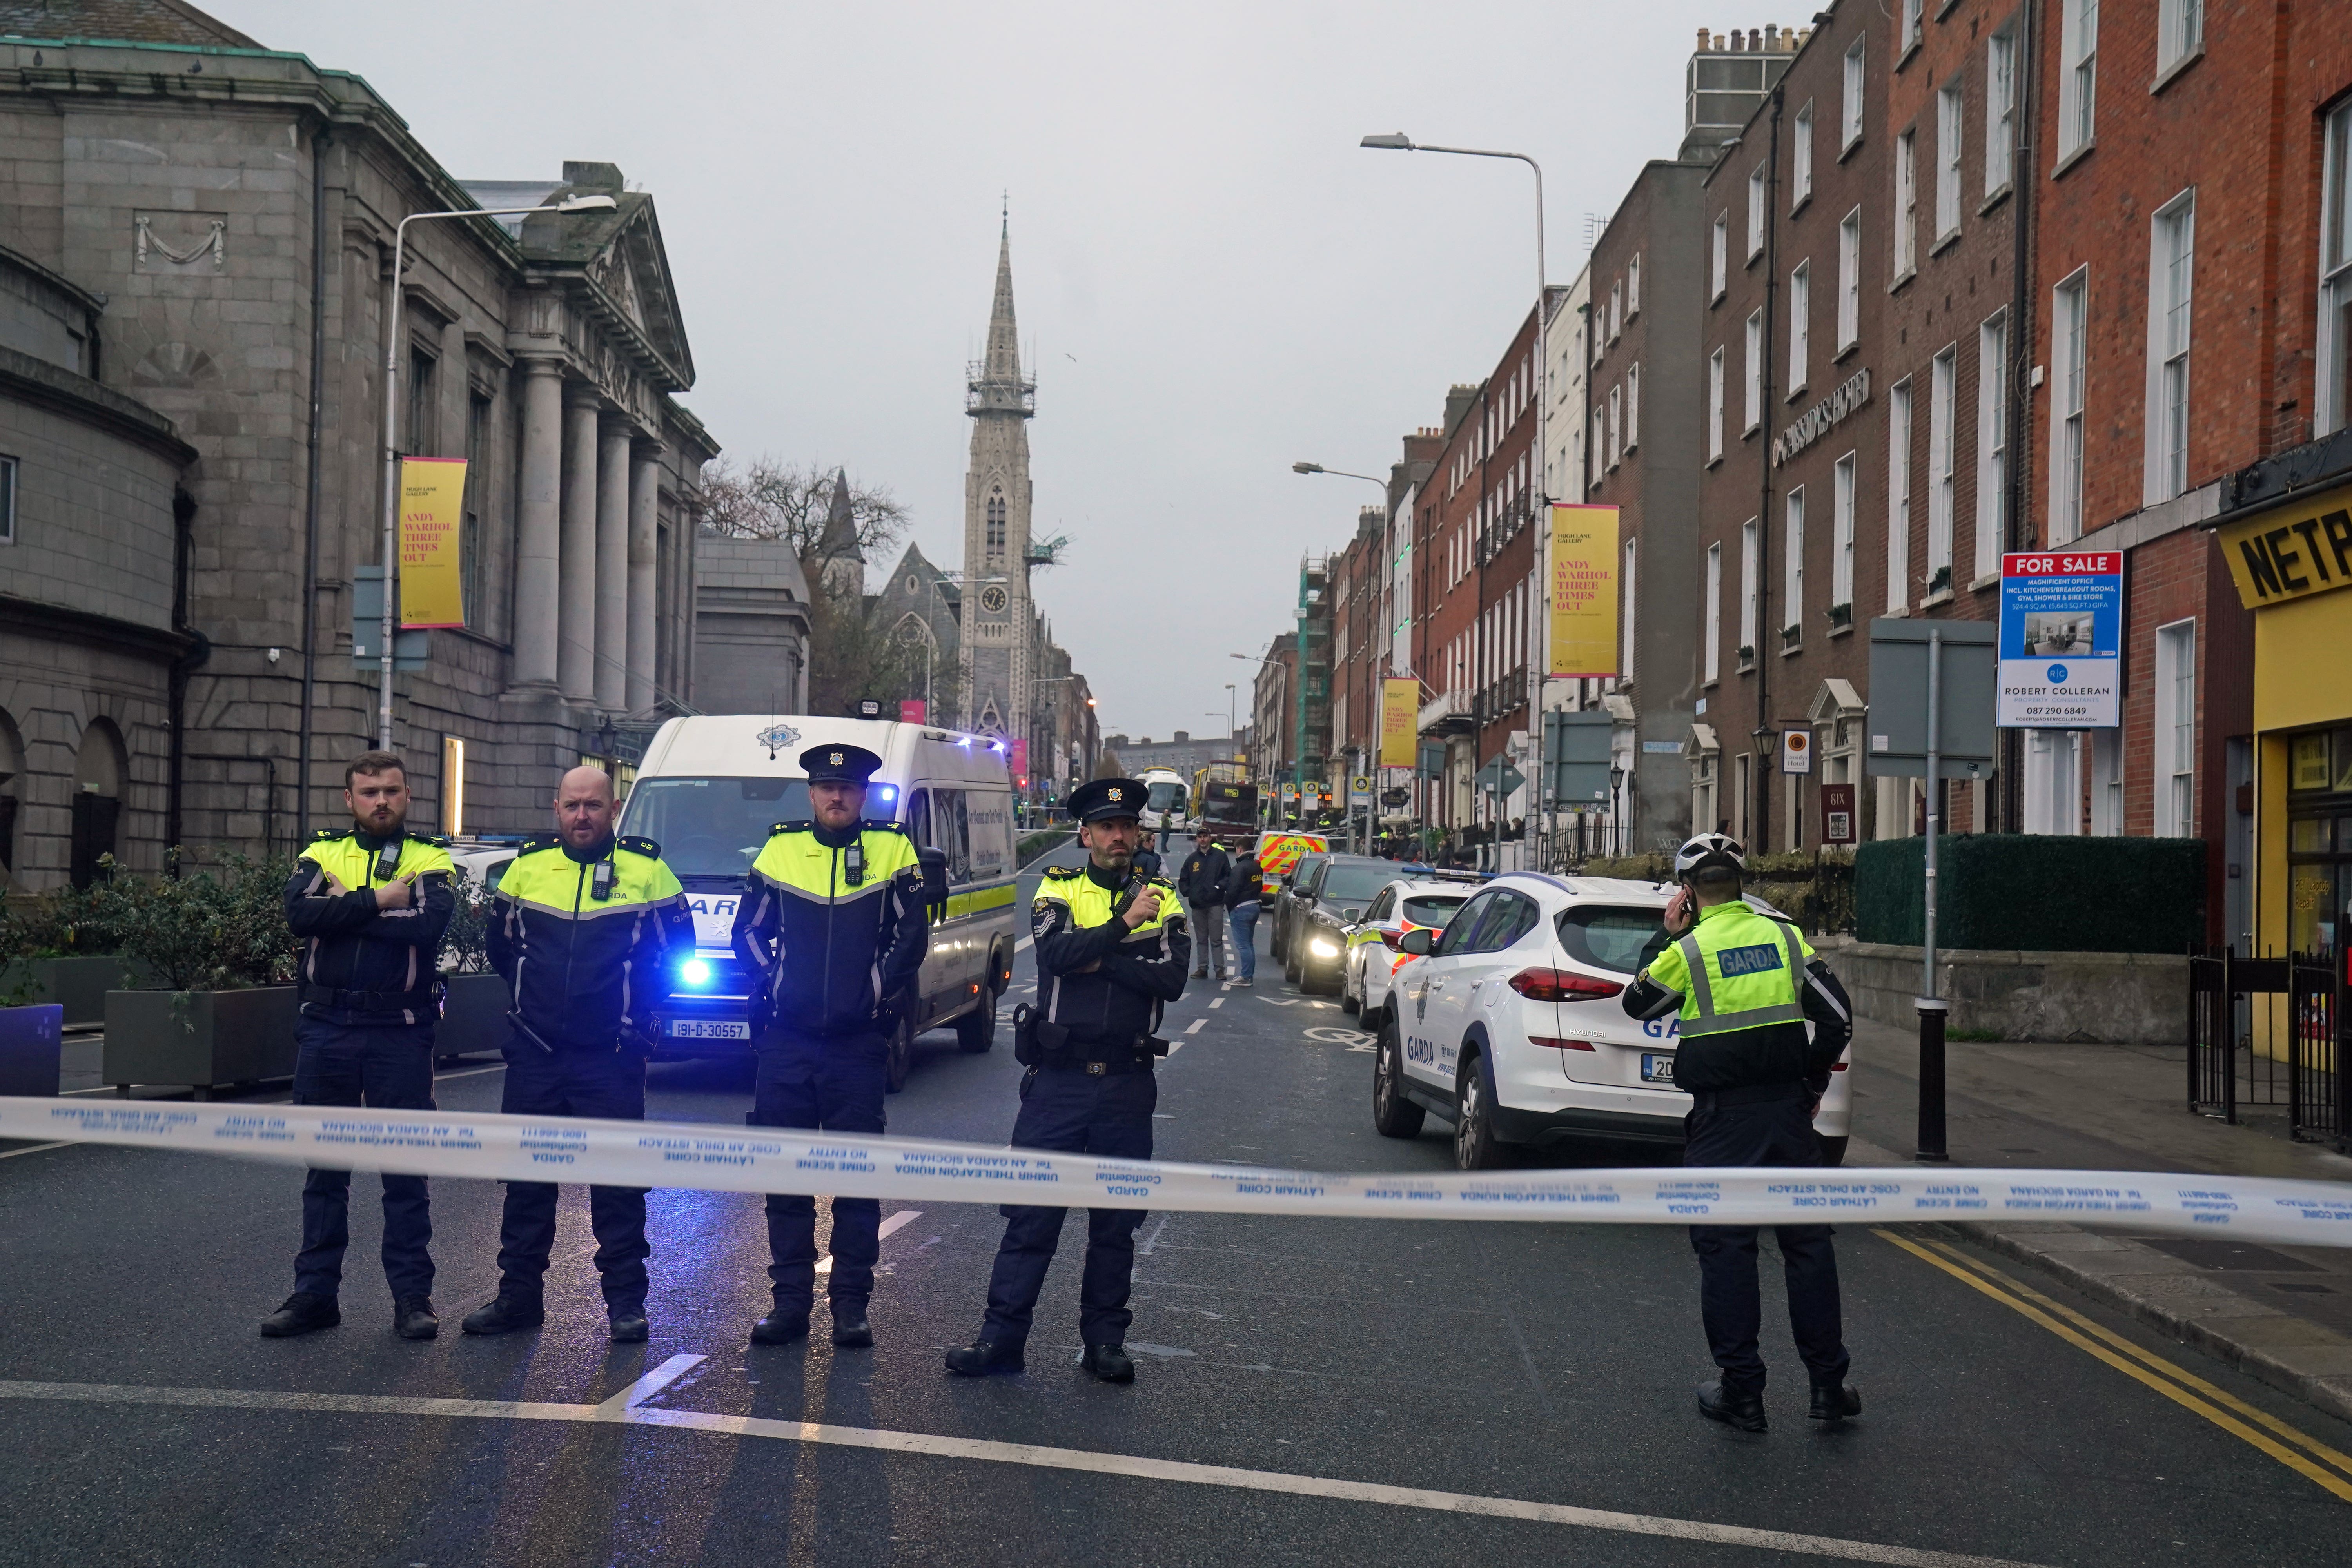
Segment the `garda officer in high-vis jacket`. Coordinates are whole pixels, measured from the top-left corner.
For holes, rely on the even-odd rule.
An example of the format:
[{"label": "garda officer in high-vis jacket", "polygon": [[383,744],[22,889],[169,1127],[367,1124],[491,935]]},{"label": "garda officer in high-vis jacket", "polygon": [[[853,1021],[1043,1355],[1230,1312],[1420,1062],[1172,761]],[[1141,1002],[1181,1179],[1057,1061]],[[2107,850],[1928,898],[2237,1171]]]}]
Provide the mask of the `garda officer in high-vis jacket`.
[{"label": "garda officer in high-vis jacket", "polygon": [[[1788,920],[1743,901],[1744,850],[1727,836],[1709,832],[1688,841],[1677,854],[1675,870],[1684,887],[1666,912],[1667,944],[1622,995],[1624,1010],[1637,1018],[1679,1017],[1675,1081],[1694,1099],[1686,1121],[1685,1163],[1694,1166],[1813,1166],[1822,1157],[1811,1120],[1851,1036],[1851,1004],[1835,976]],[[1755,1226],[1696,1226],[1690,1232],[1702,1269],[1702,1318],[1720,1377],[1697,1391],[1701,1414],[1746,1431],[1765,1431],[1765,1366],[1757,1351],[1760,1317]],[[1859,1393],[1844,1384],[1850,1360],[1842,1341],[1839,1290],[1830,1226],[1823,1225],[1778,1226],[1793,1335],[1812,1386],[1808,1417],[1834,1425],[1861,1412]]]},{"label": "garda officer in high-vis jacket", "polygon": [[[1012,1146],[1128,1159],[1150,1158],[1156,1091],[1153,1064],[1167,1046],[1154,1037],[1166,1005],[1182,994],[1192,948],[1176,888],[1157,876],[1157,857],[1139,849],[1145,785],[1130,778],[1096,780],[1071,793],[1069,806],[1090,859],[1085,867],[1045,870],[1032,911],[1040,1001],[1016,1014],[1016,1055],[1027,1068]],[[948,1370],[969,1376],[1021,1370],[1034,1308],[1066,1214],[1062,1207],[1004,1205],[1007,1228],[992,1271],[985,1319],[976,1343],[947,1352]],[[1134,1236],[1144,1211],[1091,1209],[1080,1298],[1081,1367],[1106,1382],[1130,1383],[1135,1369],[1124,1347]]]},{"label": "garda officer in high-vis jacket", "polygon": [[[492,967],[507,979],[514,995],[500,1111],[514,1114],[643,1121],[645,1113],[645,1063],[658,1026],[653,1010],[668,990],[668,966],[694,948],[693,926],[680,885],[650,839],[615,837],[613,782],[602,770],[581,766],[562,775],[555,801],[557,832],[528,840],[500,879],[487,944]],[[553,1183],[508,1182],[500,1236],[499,1294],[462,1321],[467,1334],[499,1334],[543,1322],[542,1284],[556,1228],[557,1188]],[[648,1339],[646,1201],[643,1188],[591,1185],[589,1211],[612,1341],[638,1343]]]},{"label": "garda officer in high-vis jacket", "polygon": [[[294,1104],[402,1110],[433,1110],[433,1045],[440,1007],[439,950],[454,908],[453,864],[444,843],[404,831],[409,795],[399,757],[368,751],[347,765],[345,800],[354,818],[347,829],[321,829],[304,848],[284,897],[289,926],[300,942]],[[338,1294],[348,1237],[349,1170],[311,1169],[304,1184],[302,1247],[296,1259],[296,1291],[260,1325],[267,1337],[295,1336],[340,1322]],[[383,1174],[382,1259],[394,1301],[394,1330],[406,1339],[432,1339],[439,1328],[430,1298],[434,1278],[427,1187],[423,1176]]]},{"label": "garda officer in high-vis jacket", "polygon": [[[884,1131],[887,1054],[898,1020],[917,1007],[916,984],[929,944],[926,885],[917,849],[899,824],[863,820],[868,781],[883,759],[856,745],[828,742],[805,751],[798,759],[809,780],[813,819],[778,824],[756,859],[733,931],[734,952],[759,979],[753,1124],[875,1135]],[[766,1200],[773,1310],[751,1331],[752,1343],[781,1345],[809,1333],[815,1273],[814,1199],[806,1194],[771,1194]],[[869,1197],[833,1198],[828,1295],[835,1346],[859,1349],[874,1342],[866,1315],[878,1251],[879,1201]]]}]

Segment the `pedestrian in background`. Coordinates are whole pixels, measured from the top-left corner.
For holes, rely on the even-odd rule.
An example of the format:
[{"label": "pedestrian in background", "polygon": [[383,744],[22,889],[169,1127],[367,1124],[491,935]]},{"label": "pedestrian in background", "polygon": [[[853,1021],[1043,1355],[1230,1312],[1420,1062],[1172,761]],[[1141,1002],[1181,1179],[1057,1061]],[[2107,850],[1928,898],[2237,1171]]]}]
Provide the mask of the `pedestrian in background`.
[{"label": "pedestrian in background", "polygon": [[[659,1028],[653,1004],[667,993],[670,965],[694,951],[694,929],[681,887],[651,839],[615,836],[616,807],[610,776],[584,765],[562,774],[555,799],[556,833],[527,840],[499,882],[487,943],[491,965],[513,988],[501,1112],[642,1121],[645,1116],[646,1061]],[[544,1322],[543,1282],[556,1230],[558,1190],[553,1183],[508,1182],[500,1233],[499,1294],[462,1321],[467,1334],[504,1334]],[[648,1337],[645,1188],[591,1185],[591,1229],[613,1342],[644,1342]]]},{"label": "pedestrian in background", "polygon": [[1198,943],[1192,977],[1223,980],[1226,977],[1225,936],[1225,898],[1232,869],[1229,858],[1213,837],[1196,836],[1193,848],[1180,869],[1177,885],[1187,908],[1191,927]]},{"label": "pedestrian in background", "polygon": [[[284,893],[287,923],[301,942],[293,1104],[432,1110],[435,1029],[442,1009],[438,954],[455,904],[453,864],[444,841],[407,833],[404,821],[410,800],[402,761],[393,753],[369,750],[347,763],[344,797],[352,826],[315,833]],[[265,1337],[291,1337],[338,1324],[341,1266],[349,1244],[349,1170],[313,1169],[306,1176],[295,1290],[259,1327]],[[421,1176],[383,1174],[382,1260],[394,1300],[394,1328],[400,1338],[436,1338],[428,1184]]]},{"label": "pedestrian in background", "polygon": [[[1088,863],[1083,868],[1047,868],[1032,909],[1040,1002],[1016,1015],[1016,1055],[1026,1068],[1011,1145],[1128,1161],[1151,1158],[1156,1088],[1154,1063],[1168,1047],[1154,1037],[1165,1005],[1182,994],[1192,947],[1175,888],[1136,864],[1143,835],[1137,814],[1147,794],[1138,780],[1094,780],[1071,795]],[[947,1353],[948,1371],[968,1376],[1022,1370],[1034,1310],[1066,1216],[1063,1207],[1007,1205],[1007,1227],[992,1272],[985,1319],[976,1342]],[[1145,1215],[1142,1210],[1092,1209],[1080,1292],[1081,1367],[1104,1382],[1131,1383],[1134,1367],[1125,1347],[1135,1231]]]},{"label": "pedestrian in background", "polygon": [[[870,779],[883,759],[865,747],[831,742],[803,752],[798,761],[808,777],[813,819],[777,826],[756,859],[732,938],[736,955],[757,978],[756,1075],[751,1124],[874,1135],[884,1132],[887,1045],[902,1016],[919,1007],[916,983],[929,943],[926,892],[918,850],[899,824],[862,820]],[[809,1334],[817,1258],[813,1195],[771,1193],[764,1202],[771,1254],[772,1310],[750,1331],[755,1344],[784,1344]],[[879,1243],[880,1204],[874,1198],[832,1197],[832,1270],[827,1283],[834,1345],[859,1349],[874,1343],[867,1315]]]},{"label": "pedestrian in background", "polygon": [[[1684,885],[1665,911],[1666,944],[1622,995],[1624,1011],[1641,1020],[1679,1017],[1674,1082],[1693,1098],[1686,1123],[1685,1164],[1695,1166],[1814,1167],[1822,1157],[1811,1118],[1851,1036],[1851,1006],[1841,984],[1792,925],[1743,902],[1744,850],[1735,840],[1712,832],[1692,838],[1676,854],[1675,873]],[[1757,1348],[1761,1316],[1755,1226],[1694,1226],[1690,1237],[1701,1266],[1703,1322],[1720,1376],[1697,1390],[1703,1415],[1751,1433],[1768,1429],[1762,1396],[1768,1373]],[[1841,1306],[1831,1227],[1825,1225],[1777,1226],[1793,1336],[1811,1383],[1809,1418],[1835,1425],[1861,1412],[1859,1393],[1844,1384],[1850,1359],[1842,1340]]]},{"label": "pedestrian in background", "polygon": [[1229,913],[1235,985],[1242,987],[1253,987],[1255,970],[1255,926],[1262,908],[1263,870],[1254,847],[1233,858],[1225,895],[1225,906]]}]

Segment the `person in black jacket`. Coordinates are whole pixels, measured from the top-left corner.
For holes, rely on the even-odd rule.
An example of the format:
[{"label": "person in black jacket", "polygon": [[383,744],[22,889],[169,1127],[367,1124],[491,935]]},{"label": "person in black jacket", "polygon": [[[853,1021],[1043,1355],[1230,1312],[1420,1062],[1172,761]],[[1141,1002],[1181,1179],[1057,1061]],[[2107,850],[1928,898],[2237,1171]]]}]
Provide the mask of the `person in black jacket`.
[{"label": "person in black jacket", "polygon": [[1255,970],[1255,927],[1262,908],[1264,873],[1255,849],[1232,857],[1223,902],[1228,912],[1233,951],[1234,984],[1240,987],[1253,987]]},{"label": "person in black jacket", "polygon": [[1232,869],[1228,857],[1213,837],[1200,836],[1180,870],[1177,885],[1187,908],[1191,928],[1198,943],[1192,977],[1224,980],[1226,973],[1224,938],[1226,890]]},{"label": "person in black jacket", "polygon": [[[1142,836],[1137,815],[1146,791],[1137,780],[1096,779],[1071,794],[1070,808],[1090,858],[1085,868],[1052,868],[1045,873],[1033,910],[1033,937],[1041,993],[1034,1013],[1016,1016],[1016,1054],[1028,1068],[1011,1145],[1123,1159],[1150,1159],[1156,1094],[1153,1063],[1166,1045],[1153,1038],[1166,1005],[1182,994],[1192,947],[1174,887],[1150,874],[1157,866],[1137,853]],[[964,1376],[1021,1370],[1033,1313],[1067,1211],[1060,1207],[1005,1205],[1006,1231],[992,1271],[984,1325],[973,1345],[947,1352],[947,1370]],[[1135,1230],[1145,1215],[1141,1210],[1090,1210],[1080,1315],[1084,1368],[1105,1382],[1131,1383],[1134,1367],[1124,1347]]]},{"label": "person in black jacket", "polygon": [[[401,760],[387,752],[367,751],[347,765],[345,800],[354,820],[344,830],[321,829],[303,849],[284,897],[289,928],[301,940],[294,1104],[433,1110],[433,1044],[440,1009],[439,948],[455,907],[454,869],[445,844],[404,831],[409,795]],[[296,1291],[259,1326],[265,1337],[291,1337],[340,1323],[339,1289],[348,1239],[349,1170],[311,1169],[304,1184],[302,1247],[296,1259]],[[434,1277],[428,1191],[423,1176],[385,1173],[382,1260],[394,1299],[394,1332],[412,1341],[435,1338],[438,1326],[430,1298]]]}]

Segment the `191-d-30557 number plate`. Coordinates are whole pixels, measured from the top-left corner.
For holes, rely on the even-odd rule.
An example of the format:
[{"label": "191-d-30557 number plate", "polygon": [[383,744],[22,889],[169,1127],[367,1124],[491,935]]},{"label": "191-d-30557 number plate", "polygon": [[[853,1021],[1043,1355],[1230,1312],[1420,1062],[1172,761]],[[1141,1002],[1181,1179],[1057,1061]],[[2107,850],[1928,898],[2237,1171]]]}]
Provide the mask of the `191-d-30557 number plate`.
[{"label": "191-d-30557 number plate", "polygon": [[677,1019],[670,1022],[667,1032],[672,1038],[728,1039],[749,1040],[749,1022],[731,1020],[700,1020]]}]

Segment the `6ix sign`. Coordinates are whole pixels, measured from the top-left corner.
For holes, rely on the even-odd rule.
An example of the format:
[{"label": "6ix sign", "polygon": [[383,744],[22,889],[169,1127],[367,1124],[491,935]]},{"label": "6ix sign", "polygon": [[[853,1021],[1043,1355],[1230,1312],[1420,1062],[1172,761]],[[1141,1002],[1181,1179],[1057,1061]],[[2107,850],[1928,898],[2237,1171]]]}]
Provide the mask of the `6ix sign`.
[{"label": "6ix sign", "polygon": [[2011,553],[2003,556],[1999,636],[1997,724],[2001,727],[2065,729],[2114,727],[2118,724],[2119,658],[2123,556],[2121,552]]}]

